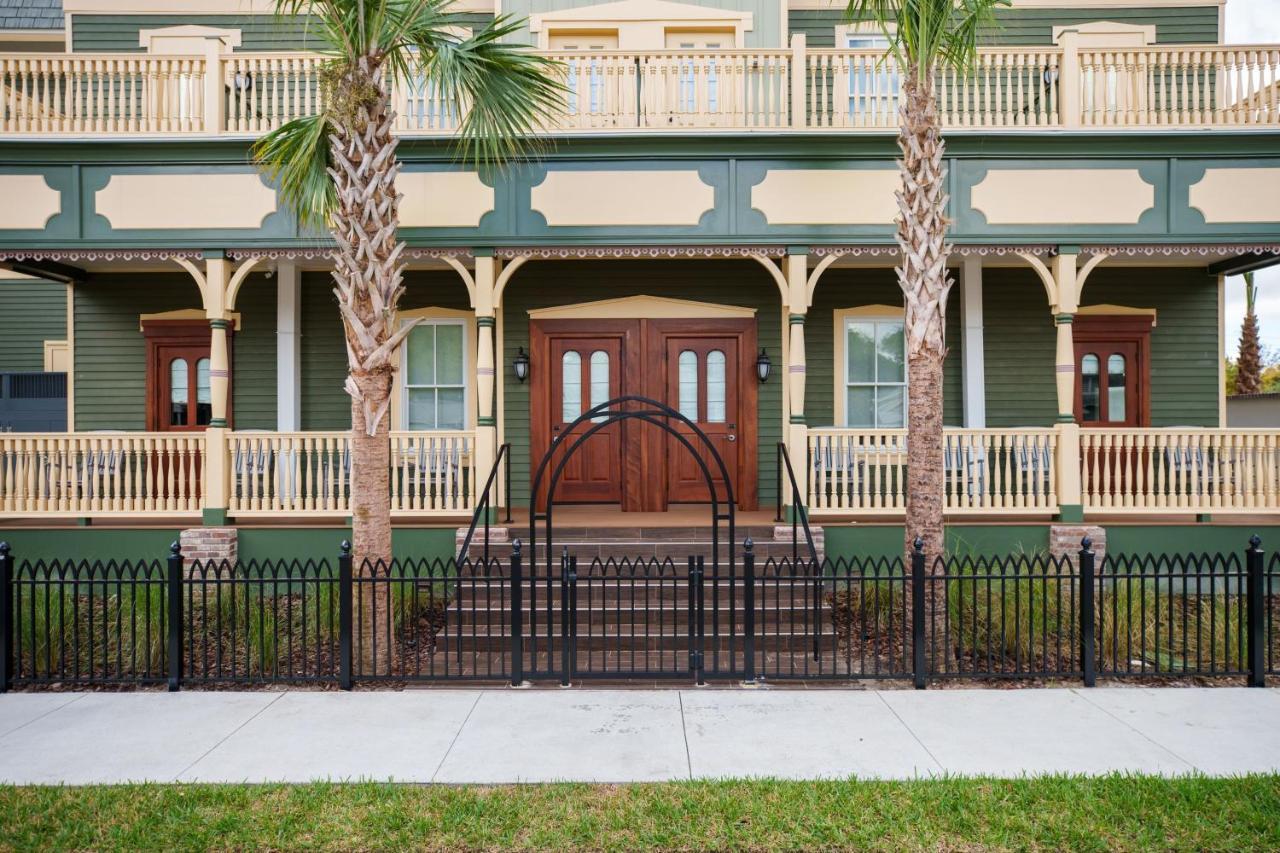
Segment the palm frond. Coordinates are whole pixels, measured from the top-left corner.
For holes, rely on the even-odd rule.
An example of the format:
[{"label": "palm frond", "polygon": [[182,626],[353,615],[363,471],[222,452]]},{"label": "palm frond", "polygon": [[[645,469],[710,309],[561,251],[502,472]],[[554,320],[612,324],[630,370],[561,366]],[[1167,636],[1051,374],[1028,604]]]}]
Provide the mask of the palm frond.
[{"label": "palm frond", "polygon": [[255,142],[252,151],[254,160],[278,186],[285,204],[292,209],[304,225],[325,225],[337,202],[334,184],[328,172],[330,161],[329,139],[332,129],[328,116],[321,114],[295,119],[268,133]]},{"label": "palm frond", "polygon": [[535,54],[522,45],[501,41],[520,29],[521,23],[508,16],[499,16],[466,39],[413,32],[424,82],[461,110],[462,119],[457,142],[465,159],[478,164],[500,164],[526,155],[538,147],[538,132],[563,110],[566,90],[560,63]]},{"label": "palm frond", "polygon": [[1010,7],[1012,0],[849,0],[844,16],[847,22],[871,21],[889,42],[889,52],[903,69],[914,68],[919,75],[926,76],[930,69],[947,68],[966,74],[975,66],[979,37],[982,29],[993,21],[996,8]]}]

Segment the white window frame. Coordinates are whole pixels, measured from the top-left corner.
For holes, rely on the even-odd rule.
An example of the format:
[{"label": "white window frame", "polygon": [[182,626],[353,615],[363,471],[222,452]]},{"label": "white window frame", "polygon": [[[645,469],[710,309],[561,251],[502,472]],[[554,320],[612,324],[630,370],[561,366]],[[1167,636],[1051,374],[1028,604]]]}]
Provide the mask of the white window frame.
[{"label": "white window frame", "polygon": [[[850,74],[846,82],[846,106],[849,116],[869,116],[892,119],[896,118],[901,92],[901,71],[896,69],[872,71],[868,76],[881,78],[886,84],[887,95],[877,96],[864,91],[855,91],[854,74]],[[835,30],[835,44],[841,49],[860,49],[879,48],[888,54],[888,40],[875,22],[860,22],[852,24],[837,26]],[[871,45],[857,46],[850,44],[854,40],[869,40],[877,43]]]},{"label": "white window frame", "polygon": [[[445,309],[424,309],[420,311],[402,312],[402,322],[407,323],[417,319],[417,326],[459,326],[462,330],[462,370],[463,380],[461,385],[410,385],[408,381],[408,361],[409,339],[405,339],[401,347],[400,367],[397,374],[392,421],[400,431],[429,432],[452,432],[471,429],[473,418],[474,382],[471,366],[474,317],[468,312]],[[426,429],[412,429],[409,424],[409,390],[417,388],[452,388],[461,387],[463,391],[463,419],[461,427],[453,427]]]},{"label": "white window frame", "polygon": [[[905,315],[902,308],[894,306],[872,305],[835,311],[834,331],[836,340],[835,355],[838,363],[834,372],[836,378],[835,399],[835,412],[838,425],[845,428],[873,429],[880,430],[905,428],[907,409],[909,399],[905,327]],[[903,378],[901,383],[885,382],[855,383],[860,387],[901,387],[903,391],[903,423],[893,427],[876,425],[869,427],[851,427],[848,409],[848,390],[851,386],[848,374],[848,327],[854,323],[873,323],[890,321],[904,326]],[[873,414],[873,421],[878,421],[878,409]]]}]

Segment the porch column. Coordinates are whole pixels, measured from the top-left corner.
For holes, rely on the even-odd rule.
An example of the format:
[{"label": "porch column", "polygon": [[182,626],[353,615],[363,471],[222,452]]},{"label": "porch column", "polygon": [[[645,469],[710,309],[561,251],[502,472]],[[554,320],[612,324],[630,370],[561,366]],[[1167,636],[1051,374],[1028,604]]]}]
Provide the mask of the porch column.
[{"label": "porch column", "polygon": [[277,271],[277,429],[282,432],[294,432],[301,430],[300,364],[300,273],[294,260],[280,260]]},{"label": "porch column", "polygon": [[963,375],[963,387],[964,427],[978,429],[985,428],[985,372],[982,261],[981,256],[965,256],[963,263],[960,281],[962,323],[961,336]]},{"label": "porch column", "polygon": [[[495,362],[494,355],[494,334],[496,322],[495,288],[499,263],[490,250],[477,250],[475,260],[475,294],[474,303],[477,331],[476,356],[476,379],[477,399],[475,453],[475,497],[477,501],[496,459],[497,449],[497,429],[494,411]],[[496,508],[505,496],[499,488],[496,494],[491,494],[491,511],[496,517]]]},{"label": "porch column", "polygon": [[226,306],[226,298],[230,275],[230,264],[223,252],[207,254],[204,293],[204,308],[211,327],[210,367],[211,421],[205,433],[204,486],[204,501],[203,520],[206,525],[220,525],[225,523],[229,497],[229,487],[227,417],[229,385],[229,357],[227,332],[231,321]]},{"label": "porch column", "polygon": [[[808,503],[807,424],[805,414],[806,374],[807,370],[804,332],[808,305],[808,260],[807,247],[788,247],[784,270],[787,283],[788,303],[785,307],[788,312],[789,342],[785,361],[789,403],[786,444],[802,502]],[[790,505],[791,496],[784,490],[783,505]],[[790,486],[784,471],[781,487],[785,490]]]},{"label": "porch column", "polygon": [[1055,377],[1057,394],[1057,416],[1058,446],[1057,463],[1058,495],[1061,521],[1083,521],[1080,468],[1080,427],[1075,421],[1074,411],[1075,393],[1075,359],[1073,333],[1073,320],[1078,307],[1079,289],[1077,275],[1078,247],[1061,246],[1053,259],[1054,303],[1052,307],[1056,329]]}]

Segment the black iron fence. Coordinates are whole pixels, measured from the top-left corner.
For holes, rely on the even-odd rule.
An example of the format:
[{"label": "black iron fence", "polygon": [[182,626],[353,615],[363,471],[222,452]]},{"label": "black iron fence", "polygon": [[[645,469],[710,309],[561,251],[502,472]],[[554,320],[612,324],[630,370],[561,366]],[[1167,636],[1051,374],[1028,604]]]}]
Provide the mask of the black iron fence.
[{"label": "black iron fence", "polygon": [[567,553],[559,568],[526,569],[518,541],[507,558],[397,561],[353,566],[348,545],[332,560],[188,562],[175,546],[164,561],[22,561],[0,543],[0,686],[210,685],[307,682],[350,688],[357,682],[580,680],[599,677],[776,680],[908,680],[923,688],[930,680],[1073,679],[1092,687],[1098,677],[1160,680],[1232,677],[1260,686],[1280,668],[1280,553],[1264,553],[1256,536],[1240,554],[1094,555],[1087,539],[1076,555],[926,556],[918,546],[910,558],[757,559],[749,540],[736,561],[712,572],[701,556],[682,560],[590,561],[581,567]]}]

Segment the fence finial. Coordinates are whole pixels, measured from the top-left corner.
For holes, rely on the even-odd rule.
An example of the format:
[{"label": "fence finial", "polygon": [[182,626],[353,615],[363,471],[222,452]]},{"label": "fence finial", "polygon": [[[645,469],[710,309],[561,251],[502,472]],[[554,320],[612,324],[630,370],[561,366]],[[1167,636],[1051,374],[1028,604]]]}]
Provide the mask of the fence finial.
[{"label": "fence finial", "polygon": [[0,541],[0,557],[7,557],[11,551],[9,543],[6,541]]},{"label": "fence finial", "polygon": [[918,553],[923,552],[924,546],[924,542],[923,537],[917,536],[914,541],[914,550]]},{"label": "fence finial", "polygon": [[175,541],[171,543],[170,550],[169,548],[171,556],[176,557],[181,555],[181,546],[179,541]]},{"label": "fence finial", "polygon": [[744,550],[749,553],[753,550],[754,546],[754,542],[751,537],[747,537],[744,542]]},{"label": "fence finial", "polygon": [[340,545],[340,548],[343,556],[349,556],[352,548],[351,543],[347,540],[343,540]]},{"label": "fence finial", "polygon": [[1087,535],[1082,538],[1081,543],[1081,551],[1088,552],[1092,549],[1093,541],[1090,536]]},{"label": "fence finial", "polygon": [[[1256,550],[1260,549],[1262,541],[1260,536],[1255,533],[1250,538],[1249,542],[1252,549]],[[0,542],[0,549],[7,547]]]},{"label": "fence finial", "polygon": [[520,556],[522,549],[522,541],[518,538],[512,542],[512,546],[513,556]]}]

